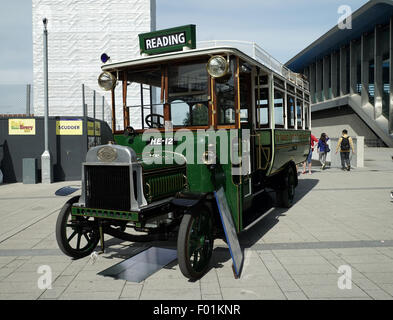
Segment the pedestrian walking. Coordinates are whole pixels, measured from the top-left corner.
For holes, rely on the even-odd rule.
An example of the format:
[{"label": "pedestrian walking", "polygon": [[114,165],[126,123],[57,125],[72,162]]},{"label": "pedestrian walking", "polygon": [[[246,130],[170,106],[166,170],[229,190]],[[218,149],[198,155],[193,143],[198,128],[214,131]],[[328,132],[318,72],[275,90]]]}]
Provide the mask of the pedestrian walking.
[{"label": "pedestrian walking", "polygon": [[350,171],[350,152],[352,148],[352,153],[355,154],[355,152],[352,138],[348,135],[348,131],[345,129],[342,131],[342,135],[339,140],[337,146],[336,151],[336,155],[340,150],[341,164],[342,168],[340,169]]},{"label": "pedestrian walking", "polygon": [[321,169],[324,170],[326,166],[326,161],[327,153],[331,151],[330,150],[328,143],[327,145],[327,142],[329,139],[328,135],[326,133],[322,133],[318,142],[317,149],[317,150],[319,154],[319,160],[321,164]]},{"label": "pedestrian walking", "polygon": [[312,133],[311,135],[310,144],[310,148],[309,153],[307,159],[303,164],[303,174],[306,174],[306,167],[308,163],[308,168],[309,174],[312,174],[312,170],[311,169],[312,165],[311,163],[312,159],[312,155],[314,148],[314,143],[317,143],[318,141],[318,140]]}]

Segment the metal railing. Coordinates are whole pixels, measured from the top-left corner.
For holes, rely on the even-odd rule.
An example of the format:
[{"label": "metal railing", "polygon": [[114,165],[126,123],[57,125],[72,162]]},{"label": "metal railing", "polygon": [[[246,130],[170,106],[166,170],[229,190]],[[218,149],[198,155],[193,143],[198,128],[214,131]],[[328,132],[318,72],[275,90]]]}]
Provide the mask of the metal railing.
[{"label": "metal railing", "polygon": [[204,48],[227,47],[233,47],[240,50],[268,68],[277,73],[298,86],[303,88],[309,91],[309,82],[304,79],[301,74],[295,73],[286,67],[257,44],[254,42],[231,40],[210,40],[208,41],[201,41],[197,42],[197,48]]}]

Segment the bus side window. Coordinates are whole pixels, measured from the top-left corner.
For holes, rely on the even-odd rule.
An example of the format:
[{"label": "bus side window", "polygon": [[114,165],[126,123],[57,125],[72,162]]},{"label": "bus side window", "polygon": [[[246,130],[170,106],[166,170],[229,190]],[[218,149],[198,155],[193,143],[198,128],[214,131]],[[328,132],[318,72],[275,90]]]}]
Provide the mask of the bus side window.
[{"label": "bus side window", "polygon": [[284,127],[284,93],[281,91],[275,88],[274,93],[274,115],[275,127],[282,128]]},{"label": "bus side window", "polygon": [[266,88],[261,88],[259,94],[259,105],[258,102],[258,90],[255,90],[256,103],[257,113],[257,127],[266,128],[270,127],[269,126],[269,110],[268,105],[269,107],[268,93],[268,89]]},{"label": "bus side window", "polygon": [[302,113],[303,109],[302,105],[303,103],[301,99],[296,99],[297,104],[296,108],[297,110],[297,129],[302,129],[303,120],[302,117]]},{"label": "bus side window", "polygon": [[252,106],[251,100],[252,102],[251,91],[251,79],[250,74],[246,73],[247,74],[241,74],[240,77],[240,122],[246,126],[251,125],[252,121],[251,116],[251,111],[249,111],[251,104]]},{"label": "bus side window", "polygon": [[295,100],[293,96],[288,95],[287,98],[287,122],[288,128],[295,128]]}]

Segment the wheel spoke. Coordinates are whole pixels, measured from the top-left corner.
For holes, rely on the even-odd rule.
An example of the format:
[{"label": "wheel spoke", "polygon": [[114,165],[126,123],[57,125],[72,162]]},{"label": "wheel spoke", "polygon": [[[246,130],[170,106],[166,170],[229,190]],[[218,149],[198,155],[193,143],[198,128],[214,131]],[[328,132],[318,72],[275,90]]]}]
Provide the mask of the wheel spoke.
[{"label": "wheel spoke", "polygon": [[77,233],[77,231],[74,231],[71,236],[66,240],[69,242],[70,242]]},{"label": "wheel spoke", "polygon": [[78,233],[77,244],[77,250],[81,249],[80,248],[80,244],[82,233]]},{"label": "wheel spoke", "polygon": [[198,264],[199,260],[198,259],[198,251],[197,249],[194,253],[193,268],[195,269]]},{"label": "wheel spoke", "polygon": [[89,244],[90,240],[87,234],[87,230],[84,234],[83,232],[83,235]]}]

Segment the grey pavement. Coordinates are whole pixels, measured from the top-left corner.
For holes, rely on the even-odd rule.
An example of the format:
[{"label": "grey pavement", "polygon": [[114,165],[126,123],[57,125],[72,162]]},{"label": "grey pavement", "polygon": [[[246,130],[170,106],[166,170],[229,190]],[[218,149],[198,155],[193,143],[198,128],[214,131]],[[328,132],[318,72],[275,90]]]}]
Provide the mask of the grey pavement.
[{"label": "grey pavement", "polygon": [[[381,148],[365,149],[365,167],[346,172],[333,168],[322,171],[315,166],[312,175],[300,175],[294,206],[288,210],[271,207],[265,208],[263,218],[238,237],[246,255],[241,279],[233,279],[232,264],[227,246],[223,241],[216,241],[210,271],[197,282],[190,282],[182,276],[176,260],[139,284],[100,276],[99,272],[122,261],[149,244],[136,244],[110,238],[108,250],[95,260],[89,257],[74,261],[59,251],[54,234],[55,224],[59,210],[69,197],[56,197],[53,192],[64,186],[81,184],[78,182],[63,182],[50,185],[24,185],[19,183],[0,186],[0,299],[162,299],[166,300],[183,299],[297,299],[393,299],[393,204],[390,200],[390,192],[393,188],[393,149]],[[51,267],[52,289],[40,290],[37,284],[42,275],[36,271],[43,265]],[[347,266],[351,276],[350,288],[340,289],[338,284],[342,276],[337,270]],[[164,242],[154,244],[170,247],[175,243]]]}]

